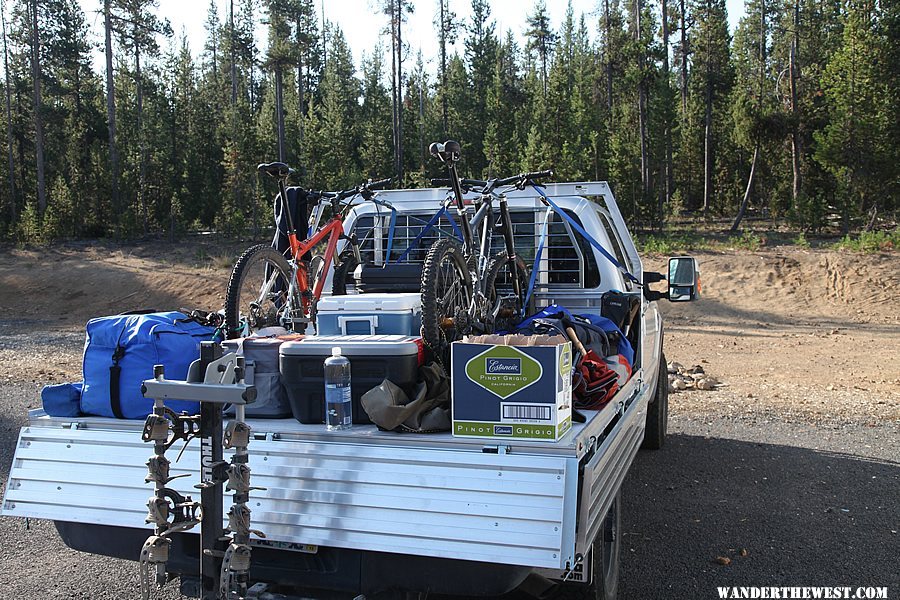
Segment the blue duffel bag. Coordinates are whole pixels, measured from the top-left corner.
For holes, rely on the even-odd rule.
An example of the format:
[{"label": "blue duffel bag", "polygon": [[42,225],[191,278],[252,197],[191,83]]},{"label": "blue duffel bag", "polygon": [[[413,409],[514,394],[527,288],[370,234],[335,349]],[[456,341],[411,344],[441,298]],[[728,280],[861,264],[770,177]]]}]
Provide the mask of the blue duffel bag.
[{"label": "blue duffel bag", "polygon": [[[144,419],[152,410],[153,400],[142,397],[141,382],[153,377],[153,365],[164,364],[166,379],[185,379],[191,362],[200,357],[200,342],[214,339],[215,328],[199,324],[180,312],[155,312],[144,314],[126,314],[92,319],[87,323],[83,367],[84,382],[81,398],[81,412],[88,415],[129,419]],[[199,402],[167,400],[166,405],[177,413],[184,412],[195,414],[199,412]]]}]

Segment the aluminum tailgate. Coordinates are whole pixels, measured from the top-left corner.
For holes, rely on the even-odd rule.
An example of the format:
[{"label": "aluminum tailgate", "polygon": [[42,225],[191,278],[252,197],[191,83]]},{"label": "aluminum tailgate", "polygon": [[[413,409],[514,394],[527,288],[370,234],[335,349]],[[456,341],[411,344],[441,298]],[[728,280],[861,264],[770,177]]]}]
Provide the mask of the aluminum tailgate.
[{"label": "aluminum tailgate", "polygon": [[[351,437],[328,438],[318,427],[313,435],[269,435],[250,443],[254,484],[267,489],[252,492],[253,522],[270,540],[528,566],[560,568],[574,556],[578,473],[574,443],[516,447],[516,452],[483,452],[483,445],[439,435],[431,441],[361,429],[358,443]],[[36,419],[20,433],[2,509],[3,515],[142,528],[151,485],[143,483],[151,447],[140,441],[138,425],[125,427],[122,421],[108,425],[63,424]],[[190,488],[199,478],[199,444],[191,442],[172,474],[190,473],[191,477],[171,482],[178,492],[200,494]],[[391,435],[401,444],[384,444],[382,436]]]}]

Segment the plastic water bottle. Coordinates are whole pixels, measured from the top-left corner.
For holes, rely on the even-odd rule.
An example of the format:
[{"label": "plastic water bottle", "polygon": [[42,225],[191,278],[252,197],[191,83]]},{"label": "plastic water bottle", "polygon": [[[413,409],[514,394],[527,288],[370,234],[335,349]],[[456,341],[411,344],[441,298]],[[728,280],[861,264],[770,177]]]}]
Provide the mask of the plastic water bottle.
[{"label": "plastic water bottle", "polygon": [[350,361],[346,357],[342,356],[340,347],[333,347],[332,356],[326,359],[324,365],[326,428],[330,431],[348,429],[352,426],[351,373]]}]

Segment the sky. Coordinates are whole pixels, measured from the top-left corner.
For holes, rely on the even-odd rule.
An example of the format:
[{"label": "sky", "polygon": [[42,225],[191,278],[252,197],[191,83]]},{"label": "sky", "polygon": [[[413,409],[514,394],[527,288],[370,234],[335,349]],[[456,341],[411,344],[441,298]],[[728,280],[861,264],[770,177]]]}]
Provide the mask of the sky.
[{"label": "sky", "polygon": [[[319,12],[324,8],[326,19],[339,24],[347,39],[359,67],[363,53],[371,53],[380,39],[387,46],[385,36],[381,35],[387,19],[376,11],[376,0],[317,0]],[[158,16],[168,18],[177,37],[184,31],[195,56],[202,51],[205,41],[204,25],[209,7],[209,0],[159,0]],[[434,23],[438,0],[413,0],[414,9],[403,32],[414,61],[420,49],[429,69],[434,73],[437,42]],[[490,0],[492,15],[496,22],[498,35],[503,36],[509,28],[522,39],[526,26],[526,18],[533,5],[532,0]],[[102,42],[103,20],[97,13],[102,0],[79,0],[86,12],[89,29],[97,45]],[[591,26],[599,17],[599,0],[571,0],[576,18],[583,13],[591,31],[597,30]],[[554,29],[558,30],[565,16],[568,0],[546,0]],[[743,13],[743,0],[726,0],[732,32]],[[450,8],[462,20],[471,16],[470,0],[449,0]],[[229,0],[216,0],[224,20]],[[259,25],[258,38],[265,40],[264,26]],[[98,57],[97,66],[102,69],[103,61]],[[462,51],[461,42],[457,50]]]}]

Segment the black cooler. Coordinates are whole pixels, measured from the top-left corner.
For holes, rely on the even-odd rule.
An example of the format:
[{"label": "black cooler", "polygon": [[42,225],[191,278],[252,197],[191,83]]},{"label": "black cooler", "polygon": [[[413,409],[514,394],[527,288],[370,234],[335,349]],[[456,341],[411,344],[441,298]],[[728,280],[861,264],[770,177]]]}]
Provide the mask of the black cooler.
[{"label": "black cooler", "polygon": [[361,396],[388,379],[403,389],[408,395],[412,396],[416,386],[418,368],[423,363],[424,353],[421,338],[397,335],[349,335],[345,336],[317,336],[307,337],[301,341],[283,343],[280,348],[279,364],[282,383],[285,387],[293,415],[300,423],[309,424],[324,423],[325,413],[324,382],[324,362],[334,347],[340,347],[342,355],[350,359],[351,373],[351,391],[353,418],[354,424],[367,424],[372,423],[360,404]]}]

